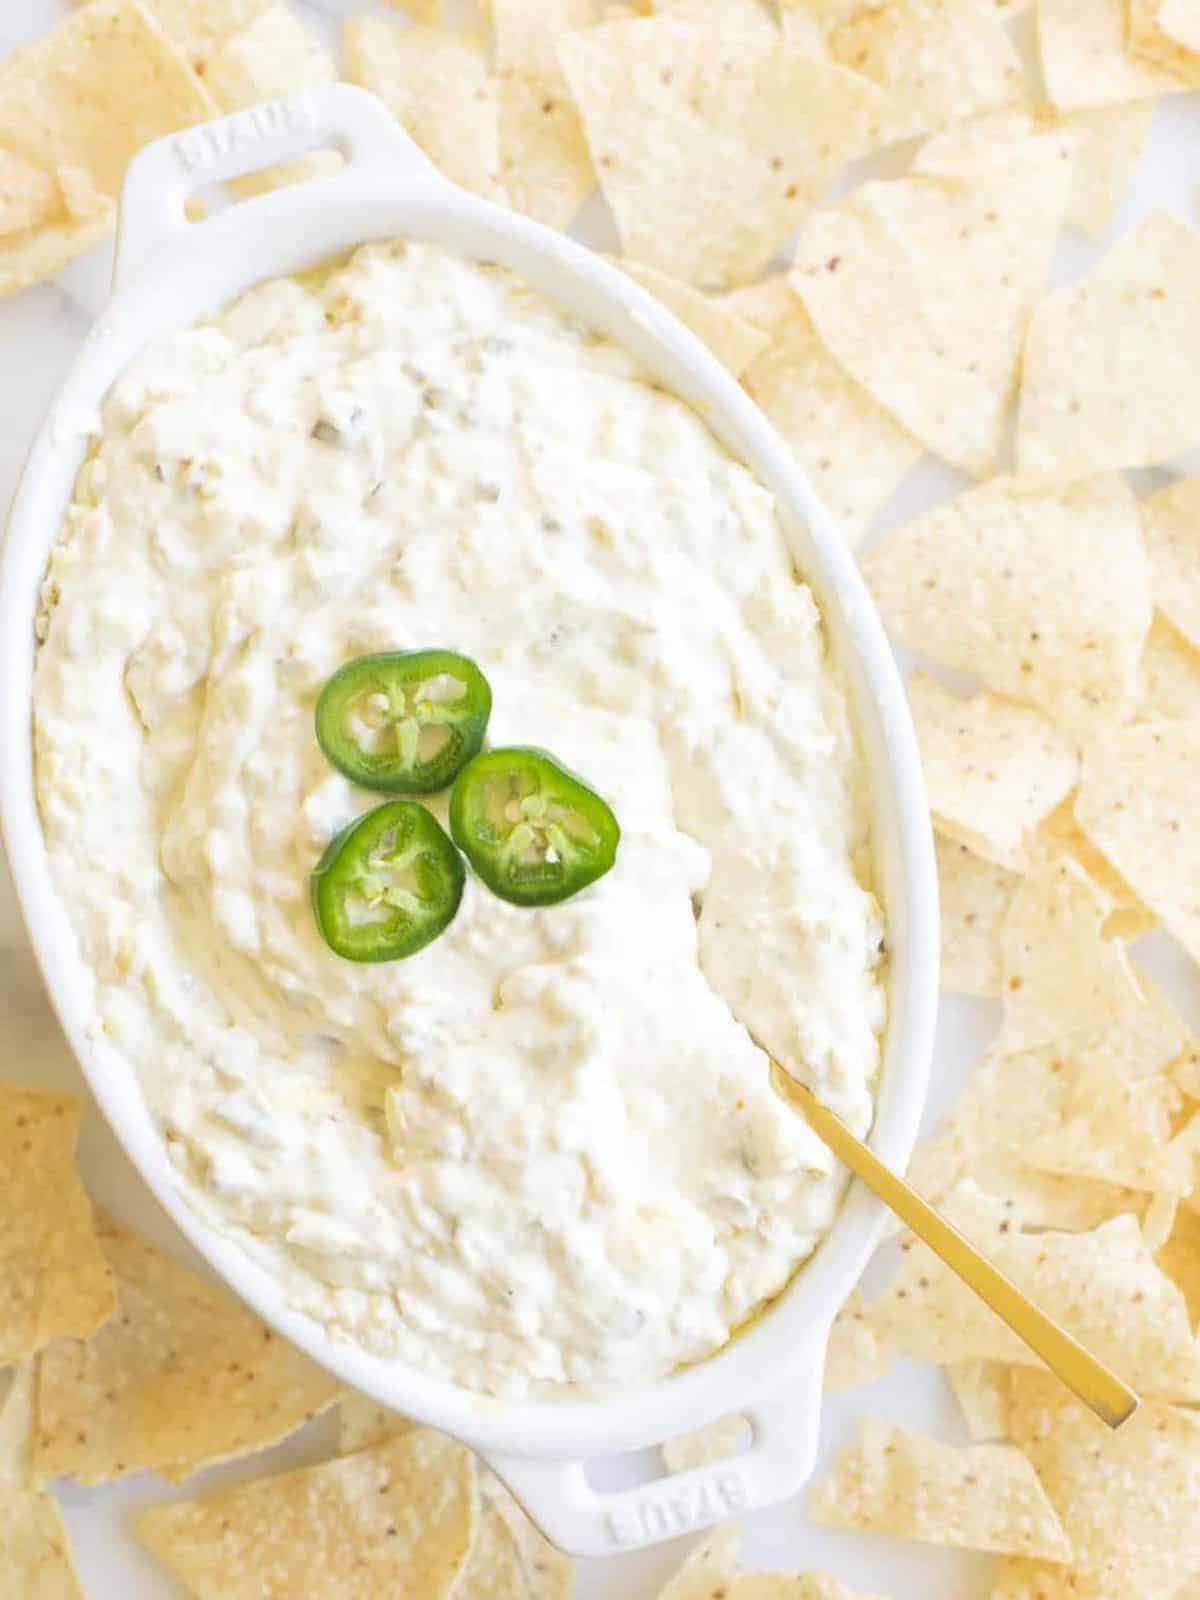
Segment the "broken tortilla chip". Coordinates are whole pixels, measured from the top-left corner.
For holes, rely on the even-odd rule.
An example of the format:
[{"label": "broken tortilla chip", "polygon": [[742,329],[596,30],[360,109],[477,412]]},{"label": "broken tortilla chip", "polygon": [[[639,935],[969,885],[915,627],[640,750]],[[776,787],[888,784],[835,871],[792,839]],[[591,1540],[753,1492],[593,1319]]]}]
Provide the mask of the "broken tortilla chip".
[{"label": "broken tortilla chip", "polygon": [[0,1085],[0,1366],[23,1359],[63,1335],[86,1337],[101,1327],[117,1307],[112,1273],[96,1237],[92,1209],[75,1169],[74,1156],[82,1113],[81,1103],[73,1096]]},{"label": "broken tortilla chip", "polygon": [[406,28],[381,15],[366,14],[349,18],[343,27],[348,78],[379,96],[432,162],[452,181],[489,199],[504,198],[500,177],[499,116],[482,43],[476,37],[423,26]]},{"label": "broken tortilla chip", "polygon": [[984,860],[960,842],[935,834],[941,920],[941,987],[950,991],[985,998],[1000,997],[1003,985],[1001,940],[1004,922],[1019,880],[1018,875]]},{"label": "broken tortilla chip", "polygon": [[1131,55],[1125,47],[1125,0],[1036,0],[1040,57],[1047,96],[1061,111],[1145,100],[1187,88],[1187,84],[1171,73]]},{"label": "broken tortilla chip", "polygon": [[882,96],[867,80],[768,39],[681,19],[671,14],[602,24],[568,33],[559,42],[560,61],[579,106],[596,173],[614,214],[626,255],[700,287],[726,287],[758,274],[840,169],[868,145]]},{"label": "broken tortilla chip", "polygon": [[1031,872],[1018,887],[1008,910],[1002,941],[1004,1018],[1000,1047],[1007,1053],[1025,1051],[1126,1016],[1142,1006],[1143,994],[1121,940],[1105,939],[1103,930],[1112,903],[1073,860],[1067,858]]},{"label": "broken tortilla chip", "polygon": [[614,258],[614,263],[656,298],[705,343],[713,355],[735,376],[740,376],[768,346],[768,337],[752,323],[741,317],[719,297],[711,296],[667,275],[624,258]]},{"label": "broken tortilla chip", "polygon": [[982,6],[931,3],[927,0],[885,0],[885,4],[864,5],[828,34],[827,45],[833,59],[877,83],[887,96],[887,107],[880,131],[880,142],[890,142],[926,133],[971,116],[1021,103],[1027,97],[1024,66],[997,13]]},{"label": "broken tortilla chip", "polygon": [[4,1378],[0,1374],[0,1575],[3,1579],[3,1592],[14,1600],[85,1600],[72,1558],[68,1536],[55,1500],[47,1493],[32,1486],[29,1476],[30,1441],[33,1423],[33,1372],[30,1363],[12,1369],[6,1395],[3,1390]]},{"label": "broken tortilla chip", "polygon": [[908,682],[908,695],[917,733],[930,808],[936,830],[961,841],[985,859],[1017,872],[1031,865],[1026,839],[1075,786],[1079,764],[1075,748],[1040,711],[986,693],[964,699],[951,693],[926,674],[917,673]]},{"label": "broken tortilla chip", "polygon": [[1147,905],[1196,960],[1200,960],[1200,861],[1188,847],[1191,827],[1190,795],[1200,755],[1200,719],[1146,723],[1114,730],[1085,749],[1081,782],[1074,810],[1082,829]]},{"label": "broken tortilla chip", "polygon": [[877,1532],[939,1545],[1066,1562],[1071,1558],[1071,1546],[1028,1458],[1008,1445],[982,1444],[957,1448],[869,1417],[863,1421],[856,1441],[840,1454],[832,1473],[817,1484],[807,1500],[810,1517],[820,1525]]},{"label": "broken tortilla chip", "polygon": [[999,477],[901,528],[868,556],[863,567],[890,632],[901,642],[981,680],[986,687],[1041,708],[1061,729],[1082,735],[1110,725],[1136,697],[1138,660],[1151,619],[1148,575],[1136,503],[1122,479],[1109,476],[1056,489]]},{"label": "broken tortilla chip", "polygon": [[1155,606],[1193,647],[1200,647],[1200,480],[1199,476],[1174,482],[1141,503],[1145,542],[1150,570],[1152,594]]},{"label": "broken tortilla chip", "polygon": [[922,175],[862,185],[837,207],[810,213],[801,230],[791,277],[822,339],[844,368],[929,449],[968,471],[981,475],[995,468],[1013,398],[1029,312],[1045,285],[1072,182],[1073,143],[1058,132],[1018,141],[1004,170],[987,172],[970,184]]},{"label": "broken tortilla chip", "polygon": [[658,1600],[721,1600],[736,1572],[741,1550],[742,1534],[740,1524],[732,1522],[716,1526],[689,1553],[682,1566],[672,1577],[660,1593]]},{"label": "broken tortilla chip", "polygon": [[193,1501],[149,1508],[135,1518],[136,1535],[199,1600],[257,1600],[264,1595],[304,1595],[306,1600],[376,1600],[384,1594],[446,1600],[464,1569],[480,1518],[473,1460],[467,1448],[432,1430],[418,1429],[375,1448],[287,1474],[245,1482]]},{"label": "broken tortilla chip", "polygon": [[110,1219],[99,1218],[98,1237],[118,1283],[118,1313],[87,1342],[61,1338],[43,1352],[39,1362],[35,1470],[38,1480],[65,1474],[84,1484],[98,1483],[146,1469],[181,1478],[205,1465],[258,1451],[276,1443],[338,1399],[337,1382],[263,1324],[229,1294]]},{"label": "broken tortilla chip", "polygon": [[1033,313],[1026,345],[1018,431],[1018,458],[1022,473],[1072,478],[1103,471],[1158,464],[1200,443],[1200,301],[1193,289],[1200,276],[1200,231],[1167,212],[1151,212],[1107,254],[1092,274],[1050,293]]},{"label": "broken tortilla chip", "polygon": [[497,105],[501,184],[512,207],[551,227],[563,229],[571,223],[583,202],[595,187],[595,177],[577,108],[560,73],[535,74],[506,71],[492,81]]},{"label": "broken tortilla chip", "polygon": [[[1147,1248],[1135,1215],[1120,1215],[1085,1233],[1023,1232],[1013,1226],[1008,1205],[965,1179],[941,1201],[942,1210],[1040,1307],[1144,1393],[1174,1400],[1200,1399],[1200,1352],[1193,1337],[1182,1292],[1159,1268]],[[1030,1349],[918,1240],[905,1239],[901,1269],[876,1304],[879,1323],[894,1336],[900,1351],[914,1358],[947,1364],[964,1360],[991,1360],[1022,1365],[1038,1364]]]},{"label": "broken tortilla chip", "polygon": [[971,1439],[977,1443],[1007,1438],[1009,1375],[1010,1368],[1000,1363],[985,1360],[950,1363],[944,1370],[958,1404]]},{"label": "broken tortilla chip", "polygon": [[1185,1585],[1200,1578],[1200,1542],[1195,1509],[1200,1500],[1200,1417],[1163,1404],[1145,1403],[1118,1431],[1109,1430],[1049,1374],[1023,1369],[1011,1374],[1010,1429],[1013,1439],[1031,1459],[1072,1543],[1076,1593],[1098,1596],[1182,1596]]}]

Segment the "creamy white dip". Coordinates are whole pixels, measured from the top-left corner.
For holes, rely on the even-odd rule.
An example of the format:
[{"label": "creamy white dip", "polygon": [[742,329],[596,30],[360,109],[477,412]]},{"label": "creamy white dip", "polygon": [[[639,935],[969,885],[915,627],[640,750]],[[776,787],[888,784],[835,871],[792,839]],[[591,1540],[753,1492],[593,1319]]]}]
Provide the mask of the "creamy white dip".
[{"label": "creamy white dip", "polygon": [[[257,286],[215,320],[154,345],[112,389],[49,569],[34,701],[38,792],[55,874],[95,980],[94,1029],[131,1058],[190,1200],[278,1274],[291,1302],[349,1340],[462,1384],[508,1396],[631,1385],[711,1353],[796,1271],[831,1222],[841,1187],[825,1148],[770,1093],[763,1042],[861,1133],[869,1124],[885,1014],[882,919],[869,885],[868,785],[813,595],[792,569],[770,495],[620,349],[564,316],[506,272],[421,245],[367,246],[329,274]],[[309,874],[333,832],[379,800],[332,770],[313,738],[315,697],[336,667],[364,651],[441,646],[476,659],[495,691],[491,741],[544,744],[609,800],[624,832],[614,871],[571,901],[542,910],[515,909],[470,880],[458,918],[437,942],[410,960],[370,967],[341,960],[322,943],[309,904]]]}]

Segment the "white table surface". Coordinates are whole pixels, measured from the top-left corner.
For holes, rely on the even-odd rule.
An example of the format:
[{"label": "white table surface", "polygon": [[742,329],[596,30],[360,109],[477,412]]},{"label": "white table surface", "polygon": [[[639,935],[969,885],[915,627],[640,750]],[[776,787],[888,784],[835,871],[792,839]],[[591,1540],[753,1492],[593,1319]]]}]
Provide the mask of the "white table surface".
[{"label": "white table surface", "polygon": [[[70,267],[58,280],[0,302],[0,521],[6,515],[26,449],[41,415],[107,293],[111,254],[103,247]],[[882,1538],[825,1532],[808,1524],[801,1498],[748,1519],[745,1561],[749,1567],[828,1568],[852,1585],[903,1600],[982,1600],[989,1592],[990,1559]],[[202,1475],[183,1491],[146,1476],[98,1490],[59,1486],[88,1600],[182,1600],[183,1594],[137,1546],[123,1525],[130,1506],[187,1496],[199,1485],[237,1481],[326,1456],[332,1448],[334,1424],[326,1417],[274,1452]],[[46,1001],[4,865],[0,858],[0,1079],[88,1093]],[[822,1432],[822,1463],[846,1437],[858,1416],[869,1412],[964,1443],[966,1437],[940,1372],[904,1362],[876,1383],[826,1400]],[[1200,193],[1200,95],[1177,97],[1160,105],[1151,150],[1106,243],[1123,233],[1146,209],[1165,203],[1194,221]],[[98,1115],[88,1110],[79,1161],[92,1193],[124,1219],[188,1256],[187,1248],[152,1200]],[[948,1104],[970,1063],[996,1029],[998,1007],[951,996],[943,1001],[928,1127]],[[683,1540],[648,1553],[580,1564],[578,1600],[649,1600],[687,1548]],[[1137,954],[1195,1022],[1200,1020],[1200,984],[1185,957],[1159,934],[1138,946]],[[891,526],[953,491],[962,481],[949,471],[927,462],[902,489],[880,522]],[[0,8],[0,54],[46,28],[67,7],[52,0],[6,0]],[[1066,238],[1055,276],[1073,276],[1094,261],[1097,251],[1077,237]],[[315,0],[297,6],[333,37],[332,15],[362,8],[366,1]],[[580,231],[590,243],[611,248],[614,237],[602,205],[592,203]],[[597,1481],[616,1487],[646,1474],[648,1460],[602,1463]]]}]

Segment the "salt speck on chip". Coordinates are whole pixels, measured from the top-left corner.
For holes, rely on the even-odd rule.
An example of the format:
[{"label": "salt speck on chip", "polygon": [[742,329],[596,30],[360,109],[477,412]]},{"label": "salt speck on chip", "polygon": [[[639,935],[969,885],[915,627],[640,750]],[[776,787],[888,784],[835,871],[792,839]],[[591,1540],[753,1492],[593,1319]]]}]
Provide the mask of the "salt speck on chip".
[{"label": "salt speck on chip", "polygon": [[982,170],[968,181],[921,174],[862,185],[837,207],[812,212],[802,226],[791,278],[823,340],[844,368],[927,447],[954,464],[981,476],[995,467],[1016,385],[1029,310],[1044,289],[1072,183],[1073,144],[1058,132],[1017,142],[1004,170]]},{"label": "salt speck on chip", "polygon": [[1040,57],[1047,93],[1052,103],[1062,110],[1146,100],[1188,87],[1179,77],[1131,54],[1126,47],[1126,0],[1036,0]]},{"label": "salt speck on chip", "polygon": [[1087,735],[1121,717],[1136,693],[1138,663],[1151,616],[1148,576],[1136,503],[1127,485],[1115,475],[1058,488],[1000,477],[905,525],[868,556],[863,567],[890,632],[901,642],[982,680],[991,689],[1037,706],[1064,730]]},{"label": "salt speck on chip", "polygon": [[480,1518],[473,1460],[466,1447],[432,1430],[418,1429],[375,1448],[281,1475],[242,1482],[195,1500],[143,1509],[134,1520],[137,1537],[201,1600],[260,1600],[264,1595],[304,1596],[306,1600],[376,1600],[385,1594],[447,1600],[463,1571]]},{"label": "salt speck on chip", "polygon": [[1144,997],[1121,940],[1104,937],[1103,929],[1112,904],[1074,861],[1068,858],[1033,871],[1018,885],[1006,918],[1002,942],[1004,1017],[1000,1045],[1008,1053],[1027,1050],[1124,1017],[1140,1008]]},{"label": "salt speck on chip", "polygon": [[885,4],[866,4],[830,32],[827,42],[832,58],[875,81],[889,96],[881,134],[882,143],[922,134],[973,115],[1020,103],[1026,98],[1025,70],[999,15],[982,6],[947,4],[942,0],[885,0]]},{"label": "salt speck on chip", "polygon": [[1018,427],[1018,457],[1021,473],[1071,478],[1117,469],[1159,464],[1200,444],[1200,298],[1194,289],[1200,278],[1200,230],[1169,213],[1156,210],[1120,240],[1088,276],[1051,292],[1033,312],[1026,345]]},{"label": "salt speck on chip", "polygon": [[1028,1458],[1008,1445],[980,1444],[958,1448],[870,1417],[863,1420],[857,1440],[840,1454],[832,1473],[816,1485],[808,1501],[810,1515],[819,1525],[866,1530],[946,1546],[1068,1562],[1071,1546]]},{"label": "salt speck on chip", "polygon": [[964,699],[950,692],[925,673],[915,674],[908,682],[908,694],[917,734],[930,808],[936,830],[957,840],[997,865],[1020,871],[1032,865],[1026,839],[1074,787],[1078,770],[1077,750],[1040,711],[987,693]]},{"label": "salt speck on chip", "polygon": [[1193,847],[1195,782],[1200,760],[1200,719],[1143,723],[1113,730],[1092,743],[1085,752],[1076,812],[1081,827],[1196,961],[1200,961],[1200,857]]},{"label": "salt speck on chip", "polygon": [[754,33],[730,32],[670,14],[612,22],[567,33],[559,42],[559,58],[579,106],[596,172],[615,217],[626,255],[702,287],[722,287],[747,281],[761,270],[844,164],[867,148],[883,97],[869,80]]}]

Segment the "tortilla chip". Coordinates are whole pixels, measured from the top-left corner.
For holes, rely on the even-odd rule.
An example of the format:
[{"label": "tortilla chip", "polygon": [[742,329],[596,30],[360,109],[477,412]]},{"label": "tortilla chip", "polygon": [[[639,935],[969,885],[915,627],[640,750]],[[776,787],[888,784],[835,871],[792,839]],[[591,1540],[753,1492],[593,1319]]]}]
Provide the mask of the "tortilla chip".
[{"label": "tortilla chip", "polygon": [[60,197],[54,179],[42,169],[4,149],[0,149],[0,238],[31,228],[51,217],[59,207]]},{"label": "tortilla chip", "polygon": [[473,1460],[467,1448],[432,1430],[419,1429],[373,1449],[275,1477],[252,1480],[192,1501],[150,1508],[134,1518],[136,1536],[201,1600],[259,1600],[264,1595],[303,1595],[306,1600],[375,1600],[386,1594],[445,1600],[464,1568],[480,1518]]},{"label": "tortilla chip", "polygon": [[660,1448],[664,1464],[671,1473],[677,1473],[737,1455],[752,1438],[752,1430],[747,1419],[738,1413],[719,1418],[700,1428],[666,1441]]},{"label": "tortilla chip", "polygon": [[1009,1367],[989,1360],[951,1363],[944,1370],[958,1403],[970,1437],[973,1441],[982,1442],[1007,1438]]},{"label": "tortilla chip", "polygon": [[1004,1020],[1000,1044],[1007,1053],[1027,1050],[1125,1016],[1142,1005],[1143,996],[1121,940],[1104,939],[1103,929],[1111,903],[1073,860],[1065,859],[1033,871],[1017,888],[1006,919],[1002,941]]},{"label": "tortilla chip", "polygon": [[1119,729],[1097,740],[1085,752],[1081,784],[1075,808],[1080,826],[1195,959],[1200,959],[1200,860],[1188,846],[1192,825],[1190,798],[1200,754],[1200,720],[1152,722]]},{"label": "tortilla chip", "polygon": [[939,833],[962,842],[988,861],[1018,872],[1031,864],[1027,838],[1075,786],[1079,762],[1075,749],[1040,712],[987,693],[962,700],[926,674],[918,673],[908,681],[908,694],[918,737],[931,814]]},{"label": "tortilla chip", "polygon": [[1124,714],[1137,692],[1137,666],[1152,614],[1136,501],[1121,478],[1105,477],[1061,488],[1041,487],[1009,478],[997,478],[903,527],[869,555],[863,566],[890,632],[900,641],[981,680],[989,689],[1037,706],[1068,733],[1089,734]]},{"label": "tortilla chip", "polygon": [[1170,73],[1128,54],[1125,42],[1125,0],[1038,0],[1037,13],[1040,55],[1046,91],[1052,103],[1064,110],[1145,100],[1185,88],[1186,84]]},{"label": "tortilla chip", "polygon": [[803,305],[782,276],[762,285],[736,291],[725,299],[736,309],[736,296],[750,296],[748,318],[772,317],[774,343],[745,373],[744,384],[807,471],[817,494],[851,547],[862,539],[874,518],[921,455],[922,448],[833,358],[814,328]]},{"label": "tortilla chip", "polygon": [[849,159],[866,149],[882,97],[867,80],[771,40],[679,19],[669,15],[603,24],[564,35],[559,58],[580,108],[592,159],[628,256],[703,288],[745,282],[762,270],[811,205]]},{"label": "tortilla chip", "polygon": [[941,918],[941,985],[946,990],[985,998],[999,997],[1002,992],[1001,936],[1005,919],[1019,880],[1018,875],[981,859],[963,844],[935,834]]},{"label": "tortilla chip", "polygon": [[1095,1066],[1081,1074],[1072,1087],[1061,1125],[1027,1144],[1022,1158],[1032,1168],[1064,1175],[1096,1178],[1132,1189],[1181,1195],[1193,1187],[1193,1152],[1175,1137],[1175,1124],[1182,1110],[1183,1094],[1168,1075],[1129,1081]]},{"label": "tortilla chip", "polygon": [[[1039,827],[1030,850],[1036,863],[1042,865],[1071,858],[1108,898],[1111,908],[1102,929],[1104,938],[1134,939],[1157,926],[1157,918],[1138,898],[1126,882],[1080,828],[1074,812],[1074,797],[1069,797]],[[1144,675],[1146,658],[1144,651],[1141,667]]]},{"label": "tortilla chip", "polygon": [[1200,480],[1200,476],[1172,483],[1141,503],[1144,535],[1151,576],[1152,595],[1157,608],[1192,646],[1200,646]]},{"label": "tortilla chip", "polygon": [[1109,1429],[1078,1403],[1056,1379],[1044,1373],[1025,1371],[1012,1374],[1010,1421],[1013,1438],[1026,1451],[1058,1512],[1074,1550],[1074,1570],[1082,1592],[1116,1596],[1163,1597],[1179,1595],[1185,1583],[1200,1577],[1200,1540],[1197,1536],[1196,1506],[1200,1503],[1200,1417],[1165,1405],[1146,1404],[1116,1432]]},{"label": "tortilla chip", "polygon": [[827,1347],[823,1383],[826,1393],[869,1383],[880,1377],[890,1368],[894,1353],[889,1342],[875,1325],[872,1307],[856,1288],[847,1299],[834,1322]]},{"label": "tortilla chip", "polygon": [[736,1572],[741,1549],[742,1533],[740,1524],[731,1522],[717,1526],[692,1548],[680,1569],[672,1577],[660,1593],[658,1600],[722,1600]]},{"label": "tortilla chip", "polygon": [[750,31],[765,39],[778,43],[779,31],[759,0],[650,0],[641,9],[656,14],[671,14],[679,18],[742,31]]},{"label": "tortilla chip", "polygon": [[828,48],[834,60],[876,82],[889,98],[881,132],[881,142],[909,138],[981,113],[1020,103],[1026,99],[1025,69],[998,15],[982,6],[932,3],[928,0],[888,0],[882,5],[865,5],[828,35]]},{"label": "tortilla chip", "polygon": [[705,343],[716,358],[735,376],[740,376],[769,345],[768,337],[753,324],[737,315],[722,298],[708,295],[656,270],[622,258],[614,258],[615,264],[655,297]]},{"label": "tortilla chip", "polygon": [[398,1413],[385,1407],[356,1391],[351,1391],[342,1395],[338,1404],[338,1448],[340,1454],[349,1454],[398,1437],[420,1425]]},{"label": "tortilla chip", "polygon": [[[574,1591],[574,1560],[552,1545],[532,1522],[498,1478],[488,1470],[479,1469],[482,1514],[480,1532],[472,1549],[472,1556],[455,1593],[459,1600],[487,1600],[489,1593],[497,1600],[569,1600]],[[485,1521],[491,1524],[489,1542],[499,1555],[499,1567],[494,1566],[489,1574],[486,1561],[478,1557]],[[499,1524],[506,1530],[507,1539],[500,1537]]]},{"label": "tortilla chip", "polygon": [[1193,1328],[1200,1334],[1200,1213],[1180,1206],[1176,1211],[1171,1232],[1156,1254],[1157,1264],[1184,1294]]},{"label": "tortilla chip", "polygon": [[1187,87],[1200,86],[1200,14],[1192,0],[1128,0],[1127,34],[1128,46],[1134,56],[1155,64],[1176,77]]},{"label": "tortilla chip", "polygon": [[367,14],[346,19],[344,37],[347,77],[379,96],[427,156],[451,181],[491,199],[502,199],[498,104],[489,79],[483,43],[476,37],[423,26],[405,28],[383,16]]},{"label": "tortilla chip", "polygon": [[524,73],[557,75],[559,70],[557,55],[557,40],[567,30],[587,26],[594,21],[594,0],[486,0],[493,32],[494,64],[499,71],[512,70]]},{"label": "tortilla chip", "polygon": [[551,227],[567,228],[596,183],[579,115],[561,73],[531,74],[507,72],[492,80],[497,104],[501,183],[512,207]]},{"label": "tortilla chip", "polygon": [[1145,1211],[1140,1220],[1141,1231],[1148,1249],[1157,1259],[1170,1237],[1180,1208],[1180,1198],[1178,1194],[1160,1190],[1150,1195]]},{"label": "tortilla chip", "polygon": [[1135,230],[1120,240],[1090,275],[1049,294],[1033,314],[1026,346],[1017,449],[1022,472],[1075,477],[1095,472],[1160,463],[1200,443],[1200,301],[1193,289],[1200,276],[1200,231],[1161,210],[1145,217]]},{"label": "tortilla chip", "polygon": [[983,475],[995,466],[1016,384],[1029,310],[1044,288],[1071,186],[1072,142],[1058,132],[1017,143],[1005,171],[985,174],[970,184],[919,175],[861,186],[836,208],[813,213],[802,226],[792,278],[822,339],[845,369],[929,449],[967,470]]},{"label": "tortilla chip", "polygon": [[728,1590],[728,1600],[888,1600],[885,1596],[852,1590],[831,1574],[819,1572],[793,1573],[767,1571],[747,1574],[737,1577]]},{"label": "tortilla chip", "polygon": [[116,208],[106,200],[106,209],[101,216],[85,222],[72,220],[0,238],[0,300],[53,276],[72,261],[110,236],[115,228]]},{"label": "tortilla chip", "polygon": [[6,1395],[3,1391],[4,1376],[0,1375],[0,1570],[3,1592],[14,1600],[85,1600],[72,1558],[67,1532],[54,1499],[45,1492],[31,1486],[29,1479],[29,1449],[33,1418],[33,1374],[31,1364],[14,1368]]},{"label": "tortilla chip", "polygon": [[87,1343],[61,1338],[40,1356],[35,1470],[39,1481],[61,1474],[91,1485],[146,1469],[182,1478],[203,1466],[251,1453],[275,1444],[338,1399],[337,1383],[264,1325],[230,1295],[110,1219],[99,1218],[99,1236],[118,1283],[119,1313]]},{"label": "tortilla chip", "polygon": [[216,105],[162,30],[134,0],[95,0],[60,21],[55,28],[0,62],[0,146],[38,166],[75,165],[89,171],[100,191],[115,199],[128,161],[144,143],[215,115]]},{"label": "tortilla chip", "polygon": [[989,1600],[1106,1600],[1103,1595],[1083,1586],[1072,1569],[1019,1557],[1004,1558],[998,1563]]},{"label": "tortilla chip", "polygon": [[[965,1179],[941,1202],[943,1211],[1036,1303],[1143,1393],[1179,1400],[1200,1399],[1200,1358],[1181,1291],[1154,1263],[1134,1215],[1121,1215],[1086,1233],[1025,1233],[1012,1225],[1010,1206]],[[1022,1365],[1039,1365],[1029,1348],[918,1240],[903,1240],[901,1268],[876,1305],[879,1324],[895,1338],[900,1351],[914,1358],[947,1364],[965,1360],[991,1360]]]},{"label": "tortilla chip", "polygon": [[1164,619],[1156,614],[1144,648],[1141,663],[1141,694],[1133,713],[1133,720],[1154,722],[1166,719],[1183,719],[1200,716],[1200,651],[1196,650]]},{"label": "tortilla chip", "polygon": [[0,1366],[23,1359],[62,1335],[89,1336],[111,1316],[117,1304],[113,1277],[96,1237],[91,1206],[75,1171],[74,1156],[82,1113],[81,1103],[72,1096],[0,1085]]},{"label": "tortilla chip", "polygon": [[146,8],[194,69],[202,74],[209,59],[235,34],[248,27],[261,15],[274,7],[276,0],[143,0]]},{"label": "tortilla chip", "polygon": [[1072,1555],[1069,1543],[1028,1459],[1010,1446],[985,1444],[957,1448],[869,1417],[863,1420],[857,1440],[840,1454],[833,1472],[817,1484],[807,1500],[810,1517],[820,1525],[871,1531],[943,1546],[1068,1561]]}]

